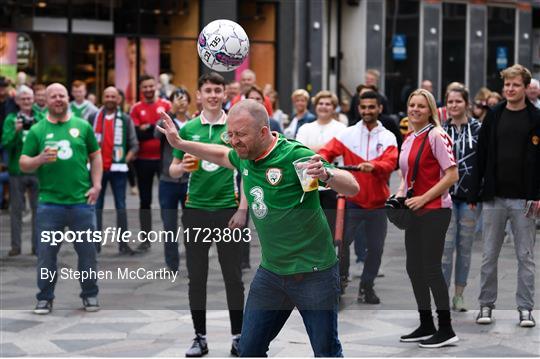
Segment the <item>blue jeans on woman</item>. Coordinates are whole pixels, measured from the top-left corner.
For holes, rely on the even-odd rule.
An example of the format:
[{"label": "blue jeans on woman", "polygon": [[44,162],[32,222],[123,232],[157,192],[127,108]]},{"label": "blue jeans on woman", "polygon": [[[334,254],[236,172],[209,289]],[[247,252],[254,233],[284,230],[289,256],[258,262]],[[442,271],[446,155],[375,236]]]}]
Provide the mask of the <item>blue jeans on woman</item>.
[{"label": "blue jeans on woman", "polygon": [[476,215],[474,211],[469,208],[466,202],[453,200],[452,217],[446,234],[442,262],[442,267],[443,273],[447,286],[450,287],[450,283],[453,267],[454,249],[456,253],[455,266],[455,277],[454,281],[455,285],[465,287],[467,283],[471,260],[471,252],[473,243],[476,224]]},{"label": "blue jeans on woman", "polygon": [[[52,243],[43,241],[43,231],[58,231],[63,232],[66,226],[75,233],[79,232],[94,231],[96,227],[95,209],[93,205],[84,204],[66,205],[39,203],[37,207],[36,216],[36,231],[39,237],[38,243],[37,280],[38,287],[40,291],[36,296],[37,300],[53,300],[56,282],[60,273],[57,270],[57,255],[60,249],[61,245],[52,245]],[[97,251],[95,243],[86,240],[86,236],[81,236],[84,240],[80,242],[75,241],[73,244],[78,257],[78,261],[77,270],[81,272],[97,271]],[[80,280],[80,285],[82,290],[80,294],[80,298],[96,297],[98,293],[97,279],[91,279]],[[42,275],[42,268],[47,269],[47,273],[55,273],[53,280]]]},{"label": "blue jeans on woman", "polygon": [[338,263],[331,268],[317,272],[304,273],[295,275],[279,275],[259,267],[251,284],[249,294],[245,308],[240,343],[240,357],[266,357],[270,342],[277,336],[295,307],[297,308],[303,319],[315,357],[343,357],[342,348],[338,336],[337,316],[340,291]]},{"label": "blue jeans on woman", "polygon": [[[178,229],[178,208],[181,203],[183,209],[186,199],[187,187],[187,183],[167,182],[169,181],[160,180],[159,187],[159,199],[161,211],[161,217],[163,222],[164,230],[176,232]],[[165,261],[168,268],[173,271],[177,271],[179,267],[179,263],[180,259],[179,254],[179,247],[178,242],[170,241],[164,241],[164,251]]]}]

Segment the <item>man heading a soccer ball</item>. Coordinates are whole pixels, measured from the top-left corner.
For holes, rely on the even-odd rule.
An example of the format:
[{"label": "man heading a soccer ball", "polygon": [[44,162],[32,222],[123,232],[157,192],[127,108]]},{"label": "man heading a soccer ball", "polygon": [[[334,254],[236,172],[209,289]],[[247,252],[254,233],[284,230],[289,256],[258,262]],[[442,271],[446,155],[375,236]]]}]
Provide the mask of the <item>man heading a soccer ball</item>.
[{"label": "man heading a soccer ball", "polygon": [[342,356],[342,350],[337,331],[337,317],[340,286],[337,259],[330,230],[321,208],[317,191],[304,192],[293,165],[293,161],[308,156],[312,157],[306,170],[308,175],[321,181],[334,190],[345,195],[355,195],[359,189],[357,182],[351,174],[345,171],[334,169],[311,150],[276,133],[270,132],[267,112],[264,106],[253,100],[244,100],[231,107],[227,123],[227,134],[233,150],[225,146],[213,144],[206,144],[183,140],[179,135],[170,117],[163,112],[164,126],[158,128],[167,138],[171,146],[205,160],[227,168],[236,168],[242,173],[243,187],[261,243],[262,261],[252,282],[245,309],[240,342],[240,355],[250,357],[266,356],[270,342],[277,336],[295,306],[303,317],[315,356],[335,357]]}]

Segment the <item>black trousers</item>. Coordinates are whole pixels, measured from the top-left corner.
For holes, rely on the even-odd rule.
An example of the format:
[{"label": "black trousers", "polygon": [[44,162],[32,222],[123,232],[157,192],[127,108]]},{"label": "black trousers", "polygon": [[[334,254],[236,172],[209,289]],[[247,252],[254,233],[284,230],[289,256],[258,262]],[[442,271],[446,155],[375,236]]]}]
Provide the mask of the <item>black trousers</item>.
[{"label": "black trousers", "polygon": [[[183,236],[186,250],[186,259],[189,281],[189,301],[195,333],[206,335],[207,282],[209,265],[208,252],[213,242],[203,242],[203,234],[195,239],[196,228],[208,228],[212,230],[227,228],[229,220],[237,209],[223,209],[215,211],[211,211],[196,209],[183,209],[182,221],[185,229],[189,230],[189,236]],[[242,242],[226,242],[220,241],[216,243],[219,261],[224,282],[231,325],[231,334],[240,334],[242,329],[244,298],[244,286],[242,280],[241,262],[242,256]],[[212,236],[206,239],[216,238]]]},{"label": "black trousers", "polygon": [[152,230],[152,216],[151,209],[152,199],[153,181],[155,176],[159,182],[160,166],[160,160],[156,160],[136,159],[135,164],[140,203],[139,215],[141,231],[147,232]]},{"label": "black trousers", "polygon": [[414,294],[419,310],[431,310],[430,295],[430,291],[433,296],[437,310],[449,310],[449,300],[448,289],[442,271],[442,258],[446,233],[450,222],[451,214],[451,209],[443,209],[425,210],[425,212],[414,217],[411,227],[405,231],[406,267],[413,289]]}]

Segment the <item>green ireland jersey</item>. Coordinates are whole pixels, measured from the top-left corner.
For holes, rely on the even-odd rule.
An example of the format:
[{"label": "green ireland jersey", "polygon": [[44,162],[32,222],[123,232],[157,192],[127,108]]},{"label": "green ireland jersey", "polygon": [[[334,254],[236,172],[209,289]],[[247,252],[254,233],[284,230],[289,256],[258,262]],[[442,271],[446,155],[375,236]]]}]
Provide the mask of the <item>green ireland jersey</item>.
[{"label": "green ireland jersey", "polygon": [[35,103],[32,105],[32,109],[36,115],[36,116],[38,119],[38,121],[42,119],[46,119],[48,114],[48,107],[46,106],[42,108]]},{"label": "green ireland jersey", "polygon": [[337,258],[329,225],[321,207],[317,190],[304,193],[292,162],[302,157],[313,156],[314,152],[296,141],[288,140],[280,134],[271,151],[264,157],[255,161],[240,159],[235,151],[229,151],[229,160],[242,174],[243,187],[260,241],[262,255],[261,266],[266,269],[279,275],[287,275],[317,271],[328,269],[337,262]]},{"label": "green ireland jersey", "polygon": [[75,117],[82,118],[84,119],[84,112],[86,109],[88,105],[89,104],[85,101],[80,105],[76,104],[75,100],[70,103],[70,109],[72,113]]},{"label": "green ireland jersey", "polygon": [[[186,208],[192,208],[212,210],[224,208],[233,208],[238,207],[238,187],[236,183],[236,171],[232,170],[204,160],[199,160],[199,168],[190,174],[188,185],[188,190],[186,202]],[[181,138],[186,140],[198,142],[227,145],[226,130],[226,116],[224,113],[222,117],[217,123],[212,124],[205,120],[203,116],[196,117],[185,124],[180,131]],[[183,151],[174,149],[173,154],[175,158],[182,159],[184,155]]]},{"label": "green ireland jersey", "polygon": [[56,161],[43,164],[38,168],[37,173],[40,185],[39,196],[39,202],[46,203],[62,204],[66,205],[86,203],[88,199],[85,195],[91,186],[91,178],[87,166],[88,156],[100,149],[92,128],[88,122],[76,117],[72,116],[67,122],[53,124],[47,120],[40,121],[30,129],[22,150],[22,154],[32,157],[36,156],[42,152],[46,146],[58,148]]},{"label": "green ireland jersey", "polygon": [[[18,175],[25,174],[20,171],[19,161],[23,145],[30,129],[23,129],[20,131],[16,131],[16,125],[19,112],[9,113],[4,122],[1,141],[8,153],[8,171],[10,175]],[[32,115],[35,122],[39,122],[42,118],[34,111]]]}]

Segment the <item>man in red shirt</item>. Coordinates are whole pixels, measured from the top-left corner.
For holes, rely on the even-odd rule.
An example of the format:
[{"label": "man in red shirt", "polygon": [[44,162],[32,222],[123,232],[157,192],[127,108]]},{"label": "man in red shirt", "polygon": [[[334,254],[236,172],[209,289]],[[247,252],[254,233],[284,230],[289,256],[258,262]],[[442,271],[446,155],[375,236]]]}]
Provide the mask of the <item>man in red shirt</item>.
[{"label": "man in red shirt", "polygon": [[[103,163],[102,189],[96,203],[97,223],[97,229],[102,231],[102,215],[105,194],[108,182],[110,181],[115,203],[117,226],[122,231],[127,231],[126,192],[128,163],[134,160],[139,146],[136,136],[134,124],[127,114],[118,107],[118,90],[114,87],[107,87],[103,93],[103,106],[92,121],[95,135],[101,148]],[[119,254],[135,254],[127,243],[119,242]]]},{"label": "man in red shirt", "polygon": [[349,256],[348,246],[352,243],[357,232],[357,228],[363,221],[367,253],[361,279],[358,297],[359,302],[371,304],[379,304],[380,300],[373,289],[375,279],[379,271],[387,230],[387,223],[384,205],[390,193],[388,184],[390,176],[396,166],[398,155],[397,141],[395,135],[384,127],[378,119],[382,111],[379,94],[370,91],[360,95],[359,109],[362,120],[339,134],[327,143],[318,153],[329,162],[333,162],[336,157],[343,156],[344,164],[348,166],[357,166],[360,171],[352,173],[362,189],[353,197],[347,198],[345,250],[340,273],[343,279],[348,278]]},{"label": "man in red shirt", "polygon": [[[140,209],[139,214],[141,231],[148,233],[151,229],[152,218],[151,211],[153,180],[155,176],[159,181],[160,165],[160,141],[153,136],[154,129],[157,122],[160,118],[160,113],[170,111],[171,105],[169,101],[162,99],[156,97],[156,82],[155,78],[149,75],[142,75],[139,80],[139,89],[144,99],[134,104],[130,114],[136,129],[137,137],[139,141],[139,150],[135,165],[140,201]],[[144,237],[140,238],[144,241],[138,247],[139,250],[149,250],[150,244]]]}]

